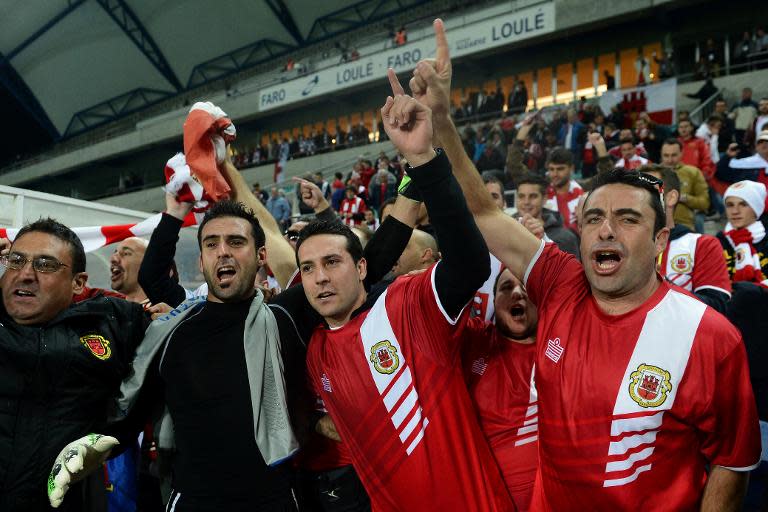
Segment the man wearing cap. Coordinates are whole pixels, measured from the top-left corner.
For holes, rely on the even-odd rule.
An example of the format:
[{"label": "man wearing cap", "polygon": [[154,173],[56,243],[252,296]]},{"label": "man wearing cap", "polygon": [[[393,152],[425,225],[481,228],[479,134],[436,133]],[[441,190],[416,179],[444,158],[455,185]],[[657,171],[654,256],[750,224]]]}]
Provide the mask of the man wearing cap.
[{"label": "man wearing cap", "polygon": [[718,162],[716,174],[716,178],[729,183],[733,183],[744,180],[749,180],[759,182],[768,187],[768,130],[763,130],[758,134],[756,142],[756,152],[751,156],[739,159],[735,158],[739,151],[739,144],[731,144],[722,159]]},{"label": "man wearing cap", "polygon": [[728,221],[724,229],[717,235],[725,252],[729,273],[733,282],[745,282],[762,283],[768,287],[764,268],[768,267],[768,242],[765,225],[760,219],[764,212],[767,194],[765,184],[753,181],[745,180],[733,184],[726,191],[724,196]]}]

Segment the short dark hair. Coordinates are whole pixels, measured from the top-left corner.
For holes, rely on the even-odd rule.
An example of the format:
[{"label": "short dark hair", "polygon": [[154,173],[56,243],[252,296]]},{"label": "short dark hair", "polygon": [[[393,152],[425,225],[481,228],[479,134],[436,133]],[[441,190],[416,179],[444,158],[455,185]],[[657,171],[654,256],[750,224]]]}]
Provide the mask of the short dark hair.
[{"label": "short dark hair", "polygon": [[338,235],[346,238],[346,248],[355,263],[359,262],[363,257],[363,248],[359,238],[352,231],[350,227],[336,220],[332,221],[314,220],[301,230],[296,243],[296,257],[297,265],[300,265],[298,253],[301,246],[306,240],[312,236],[319,235]]},{"label": "short dark hair", "polygon": [[490,173],[483,173],[482,175],[483,183],[486,184],[493,183],[498,185],[503,194],[504,188],[502,181],[498,177],[493,174],[489,172]]},{"label": "short dark hair", "polygon": [[677,145],[682,151],[682,143],[676,138],[668,138],[663,141],[663,145]]},{"label": "short dark hair", "polygon": [[650,197],[649,204],[655,215],[654,224],[654,236],[666,226],[666,216],[661,197],[660,189],[652,182],[658,180],[654,177],[634,170],[614,169],[607,172],[598,174],[593,181],[592,189],[587,196],[585,203],[595,191],[604,186],[614,184],[623,184],[642,189],[648,192]]},{"label": "short dark hair", "polygon": [[573,155],[571,151],[563,147],[555,147],[551,152],[547,158],[546,165],[552,164],[561,165],[574,165],[574,159]]},{"label": "short dark hair", "polygon": [[723,117],[718,114],[713,114],[709,116],[707,120],[707,124],[709,124],[715,122],[724,122]]},{"label": "short dark hair", "polygon": [[28,224],[21,228],[14,239],[14,242],[18,240],[24,235],[33,232],[41,232],[53,236],[70,245],[70,252],[72,260],[72,269],[73,274],[85,272],[86,268],[86,258],[84,248],[80,239],[70,228],[51,218],[47,217]]},{"label": "short dark hair", "polygon": [[517,185],[518,189],[521,185],[529,184],[539,186],[542,196],[546,196],[547,191],[549,184],[543,177],[530,173],[526,173],[522,178],[517,181]]},{"label": "short dark hair", "polygon": [[206,213],[199,227],[197,234],[199,248],[202,248],[202,235],[204,226],[210,221],[217,218],[226,217],[242,218],[250,223],[252,230],[252,234],[257,248],[265,246],[265,234],[260,224],[253,211],[239,202],[228,200],[224,200],[215,203]]}]

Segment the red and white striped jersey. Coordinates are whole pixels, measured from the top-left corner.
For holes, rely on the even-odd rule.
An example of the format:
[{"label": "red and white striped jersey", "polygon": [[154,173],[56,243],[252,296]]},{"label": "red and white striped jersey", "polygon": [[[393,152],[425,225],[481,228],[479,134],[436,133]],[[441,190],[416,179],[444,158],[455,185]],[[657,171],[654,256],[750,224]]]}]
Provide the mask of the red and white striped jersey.
[{"label": "red and white striped jersey", "polygon": [[690,295],[660,280],[659,288],[641,307],[622,315],[607,315],[597,307],[583,269],[576,259],[558,250],[553,244],[542,245],[526,272],[526,289],[531,300],[538,306],[538,351],[535,374],[539,399],[539,469],[531,510],[697,510],[707,478],[706,464],[716,465],[737,471],[748,471],[758,464],[761,450],[756,407],[750,383],[745,351],[739,332],[724,317]]},{"label": "red and white striped jersey", "polygon": [[569,191],[565,194],[557,194],[554,188],[550,186],[548,190],[548,198],[544,205],[544,208],[559,212],[565,227],[572,229],[576,229],[576,220],[575,209],[580,196],[584,194],[584,190],[575,180],[571,180],[569,184]]},{"label": "red and white striped jersey", "polygon": [[696,292],[702,289],[714,289],[731,295],[731,283],[722,247],[718,239],[710,235],[694,233],[687,233],[677,238],[670,239],[662,255],[659,270],[669,282],[691,292]]},{"label": "red and white striped jersey", "polygon": [[342,327],[334,330],[321,327],[315,330],[309,346],[307,361],[312,384],[321,396],[351,456],[354,466],[370,497],[373,511],[459,510],[476,511],[506,511],[514,509],[489,447],[481,431],[463,378],[455,322],[446,315],[434,291],[434,267],[416,276],[401,276],[378,298],[370,309],[359,314]]},{"label": "red and white striped jersey", "polygon": [[462,355],[465,378],[480,421],[481,428],[487,439],[518,512],[523,512],[529,509],[538,463],[538,404],[534,376],[536,344],[522,344],[504,338],[493,325],[473,317],[464,325]]},{"label": "red and white striped jersey", "polygon": [[352,215],[365,212],[367,207],[363,199],[356,195],[354,198],[350,199],[346,198],[342,201],[339,213],[341,214],[344,223],[349,226],[352,227],[360,225],[364,222],[362,219],[358,220],[353,219]]}]

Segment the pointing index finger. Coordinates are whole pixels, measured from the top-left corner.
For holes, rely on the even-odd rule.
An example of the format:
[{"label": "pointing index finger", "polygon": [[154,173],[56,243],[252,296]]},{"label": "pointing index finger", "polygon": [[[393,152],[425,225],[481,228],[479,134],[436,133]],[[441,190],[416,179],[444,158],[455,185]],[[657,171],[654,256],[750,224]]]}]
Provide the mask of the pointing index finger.
[{"label": "pointing index finger", "polygon": [[439,17],[433,23],[436,41],[436,59],[439,66],[449,63],[450,59],[448,42],[446,37],[444,23]]},{"label": "pointing index finger", "polygon": [[395,72],[392,68],[388,68],[387,73],[388,78],[392,89],[393,95],[404,95],[405,91],[399,81]]}]

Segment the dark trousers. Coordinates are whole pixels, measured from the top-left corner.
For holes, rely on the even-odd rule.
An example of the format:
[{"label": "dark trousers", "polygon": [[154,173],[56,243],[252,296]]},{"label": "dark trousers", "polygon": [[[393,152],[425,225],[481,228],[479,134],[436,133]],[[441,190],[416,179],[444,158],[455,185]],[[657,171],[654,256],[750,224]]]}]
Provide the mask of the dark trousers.
[{"label": "dark trousers", "polygon": [[300,486],[302,499],[301,506],[302,511],[321,512],[370,512],[371,508],[369,498],[352,465],[322,472],[314,472],[304,471],[300,473]]}]

